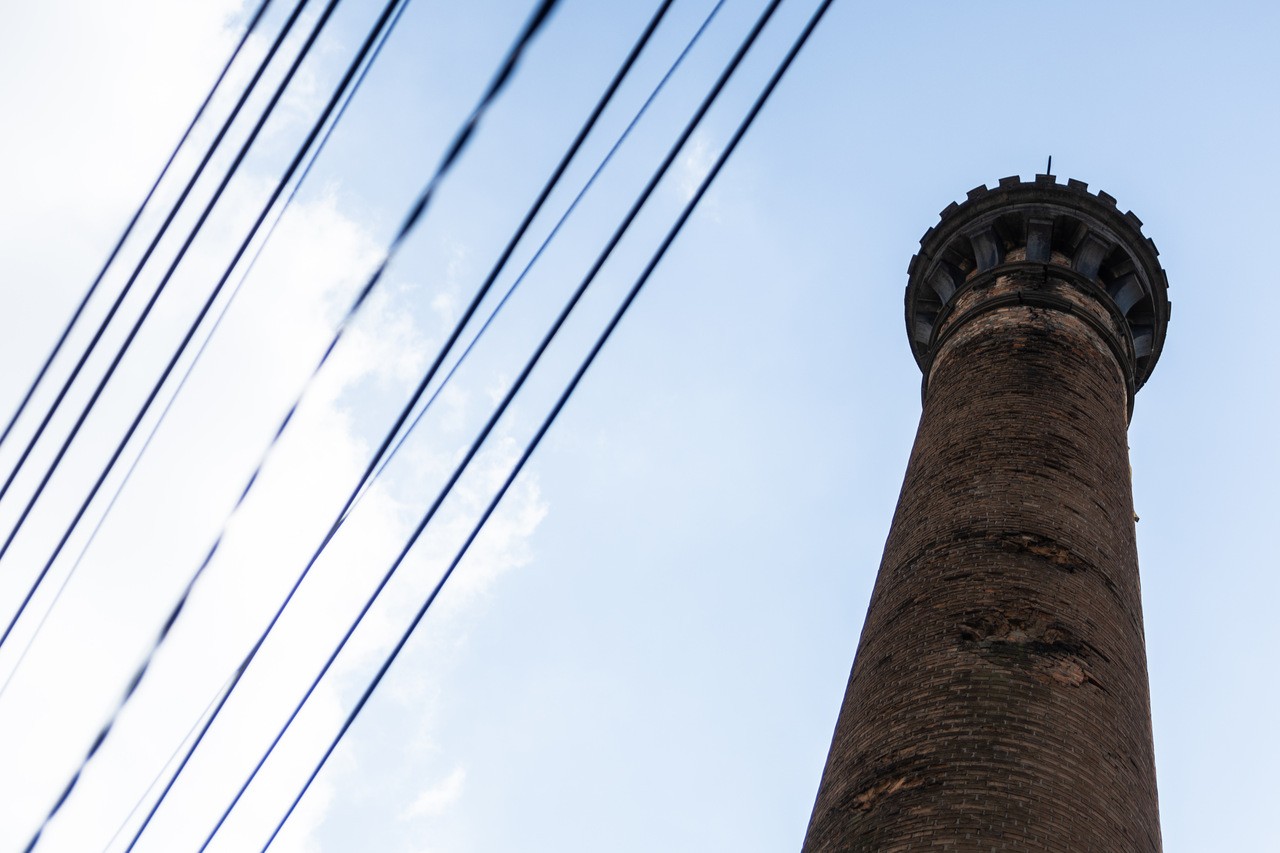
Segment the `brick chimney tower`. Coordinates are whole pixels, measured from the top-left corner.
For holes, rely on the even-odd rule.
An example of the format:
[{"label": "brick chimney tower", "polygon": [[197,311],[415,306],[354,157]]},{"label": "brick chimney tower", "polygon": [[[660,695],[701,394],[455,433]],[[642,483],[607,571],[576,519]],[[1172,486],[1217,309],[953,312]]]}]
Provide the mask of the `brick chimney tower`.
[{"label": "brick chimney tower", "polygon": [[1161,848],[1127,434],[1134,398],[1159,358],[1170,310],[1165,275],[1137,217],[1082,182],[1038,175],[1032,183],[1006,177],[994,191],[980,186],[942,212],[940,223],[925,234],[908,270],[905,319],[913,353],[924,374],[922,416],[804,844],[804,851],[1060,851],[1064,853],[1147,853]]}]

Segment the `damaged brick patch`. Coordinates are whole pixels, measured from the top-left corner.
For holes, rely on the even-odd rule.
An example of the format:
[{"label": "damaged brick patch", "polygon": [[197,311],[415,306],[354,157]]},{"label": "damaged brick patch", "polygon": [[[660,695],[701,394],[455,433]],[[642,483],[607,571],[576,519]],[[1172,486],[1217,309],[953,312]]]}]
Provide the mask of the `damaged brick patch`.
[{"label": "damaged brick patch", "polygon": [[1090,650],[1085,642],[1063,624],[1035,614],[1009,614],[991,610],[967,619],[959,625],[961,647],[985,653],[1009,666],[1029,666],[1029,674],[1043,684],[1079,687],[1087,683],[1102,686],[1091,674],[1088,661]]},{"label": "damaged brick patch", "polygon": [[909,781],[905,776],[882,780],[872,785],[855,795],[852,802],[855,808],[864,812],[869,811],[884,799],[900,791],[916,787],[921,784],[919,780]]},{"label": "damaged brick patch", "polygon": [[1090,567],[1069,549],[1046,537],[1031,533],[1005,533],[990,533],[984,538],[994,543],[1003,550],[1013,552],[1024,552],[1043,558],[1058,568],[1072,573],[1086,570]]}]

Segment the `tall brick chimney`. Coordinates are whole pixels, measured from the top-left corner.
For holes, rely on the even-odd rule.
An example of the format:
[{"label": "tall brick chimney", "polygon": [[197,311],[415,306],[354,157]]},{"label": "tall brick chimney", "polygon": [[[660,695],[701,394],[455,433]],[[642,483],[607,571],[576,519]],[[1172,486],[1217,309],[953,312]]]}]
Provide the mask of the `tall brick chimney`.
[{"label": "tall brick chimney", "polygon": [[994,191],[981,186],[944,210],[907,270],[906,322],[913,353],[923,372],[923,412],[808,830],[804,851],[1056,851],[1082,853],[1161,850],[1127,435],[1133,400],[1160,355],[1170,307],[1156,248],[1133,213],[1120,213],[1107,193],[1090,194],[1085,183],[1039,175],[1032,183],[1006,177]]}]

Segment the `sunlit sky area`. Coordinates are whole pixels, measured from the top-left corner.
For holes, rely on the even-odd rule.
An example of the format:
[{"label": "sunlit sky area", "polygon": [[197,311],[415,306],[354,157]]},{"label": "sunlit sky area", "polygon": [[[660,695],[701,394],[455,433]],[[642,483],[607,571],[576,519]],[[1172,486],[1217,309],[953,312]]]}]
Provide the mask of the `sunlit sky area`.
[{"label": "sunlit sky area", "polygon": [[[1052,170],[1113,194],[1158,244],[1174,304],[1164,355],[1139,396],[1130,435],[1164,849],[1170,853],[1276,850],[1279,360],[1269,327],[1280,313],[1280,283],[1266,258],[1275,241],[1274,188],[1280,184],[1280,8],[1264,2],[835,3],[598,358],[489,524],[271,848],[284,851],[786,851],[800,848],[920,411],[920,377],[902,328],[905,269],[936,212],[977,184]],[[144,422],[0,652],[0,851],[21,850],[69,780],[231,509],[339,322],[534,7],[533,0],[413,0],[91,542],[87,541],[159,411]],[[158,792],[149,788],[274,612],[410,393],[658,4],[562,0],[422,219],[304,398],[148,673],[37,848],[42,851],[125,850]],[[48,0],[0,5],[0,417],[5,423],[243,32],[256,1]],[[342,526],[135,848],[196,850],[763,8],[764,0],[727,0],[369,494]],[[786,0],[602,271],[513,406],[214,841],[209,850],[257,850],[817,4]],[[382,8],[382,0],[343,0],[159,300],[0,565],[0,623],[7,624]],[[484,303],[485,315],[525,265],[712,10],[716,0],[677,0]],[[0,506],[0,534],[6,535],[250,126],[236,123]],[[275,0],[174,170],[188,176],[294,3]],[[147,244],[135,235],[77,327],[67,351],[85,346]],[[0,453],[6,477],[75,358],[63,355]],[[166,180],[138,233],[154,235],[182,181]],[[312,26],[324,0],[311,0],[298,26]],[[273,65],[263,83],[274,86],[283,66]]]}]

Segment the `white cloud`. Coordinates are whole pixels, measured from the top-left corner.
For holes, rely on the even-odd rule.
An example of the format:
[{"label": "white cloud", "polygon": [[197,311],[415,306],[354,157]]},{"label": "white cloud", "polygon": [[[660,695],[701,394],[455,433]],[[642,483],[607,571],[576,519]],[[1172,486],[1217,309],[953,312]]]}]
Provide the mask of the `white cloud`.
[{"label": "white cloud", "polygon": [[430,303],[431,310],[436,314],[438,321],[442,327],[452,326],[460,315],[462,306],[462,289],[459,282],[469,270],[469,256],[465,247],[455,242],[449,242],[446,248],[447,258],[443,275],[433,280],[432,295]]},{"label": "white cloud", "polygon": [[459,765],[449,775],[433,785],[421,791],[402,815],[402,819],[434,816],[444,813],[458,801],[462,794],[466,776],[465,768]]},{"label": "white cloud", "polygon": [[676,171],[677,184],[682,200],[686,202],[691,200],[713,164],[717,155],[707,134],[701,130],[697,130],[689,140],[679,158]]}]

